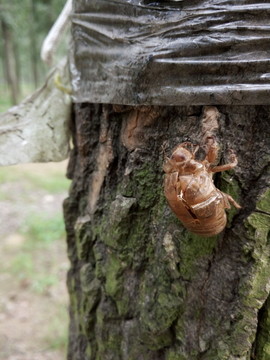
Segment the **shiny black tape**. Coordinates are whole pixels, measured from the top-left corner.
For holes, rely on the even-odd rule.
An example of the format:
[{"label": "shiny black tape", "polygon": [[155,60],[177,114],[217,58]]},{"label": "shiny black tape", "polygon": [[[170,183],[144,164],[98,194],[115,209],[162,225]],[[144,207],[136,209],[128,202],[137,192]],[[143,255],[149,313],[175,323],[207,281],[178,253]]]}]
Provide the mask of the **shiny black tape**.
[{"label": "shiny black tape", "polygon": [[111,103],[137,105],[142,104],[169,105],[238,104],[270,104],[270,0],[185,0],[181,1],[121,0],[75,0],[74,5],[74,12],[72,20],[73,50],[71,62],[72,83],[75,102]]}]

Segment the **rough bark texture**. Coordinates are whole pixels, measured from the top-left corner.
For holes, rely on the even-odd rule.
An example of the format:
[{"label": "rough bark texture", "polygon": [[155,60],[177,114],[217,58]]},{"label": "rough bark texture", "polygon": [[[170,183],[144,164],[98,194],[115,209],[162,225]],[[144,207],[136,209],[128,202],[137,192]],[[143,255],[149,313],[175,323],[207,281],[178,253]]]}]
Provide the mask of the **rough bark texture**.
[{"label": "rough bark texture", "polygon": [[227,227],[222,234],[209,238],[202,238],[186,231],[168,207],[163,194],[163,175],[162,166],[164,154],[169,155],[172,148],[180,142],[187,140],[197,143],[201,141],[201,125],[202,107],[183,107],[143,108],[139,110],[118,108],[107,105],[77,104],[75,108],[74,133],[74,148],[70,161],[68,175],[73,181],[69,196],[64,205],[69,255],[71,266],[68,276],[68,286],[70,294],[70,337],[68,360],[225,360],[270,359],[270,302],[267,298],[270,290],[270,246],[269,239],[270,217],[269,200],[270,106],[220,106],[218,138],[221,146],[221,163],[226,161],[227,150],[232,148],[238,156],[239,164],[236,170],[216,175],[215,182],[219,188],[233,196],[242,206],[241,211],[229,210]]}]

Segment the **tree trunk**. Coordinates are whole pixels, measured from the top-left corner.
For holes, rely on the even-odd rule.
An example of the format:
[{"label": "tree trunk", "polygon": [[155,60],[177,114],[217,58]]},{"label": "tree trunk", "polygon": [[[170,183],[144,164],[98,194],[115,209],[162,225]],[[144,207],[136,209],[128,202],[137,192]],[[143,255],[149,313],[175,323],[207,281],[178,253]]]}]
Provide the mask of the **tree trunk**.
[{"label": "tree trunk", "polygon": [[36,17],[37,19],[36,5],[34,0],[30,0],[29,9],[30,24],[29,29],[30,46],[31,62],[32,74],[33,82],[36,89],[38,86],[39,78],[38,73],[38,69],[39,53],[37,47],[37,40]]},{"label": "tree trunk", "polygon": [[6,80],[10,90],[12,104],[17,104],[18,100],[19,90],[19,83],[17,73],[17,69],[16,58],[14,50],[14,46],[12,32],[7,22],[3,18],[1,21],[2,34],[4,42],[4,68]]},{"label": "tree trunk", "polygon": [[240,211],[232,209],[228,212],[228,223],[226,229],[218,236],[203,238],[187,231],[169,208],[163,193],[163,169],[164,154],[170,156],[172,147],[186,140],[199,143],[202,137],[201,130],[202,107],[196,106],[189,107],[121,108],[108,105],[76,104],[74,114],[74,147],[69,164],[68,175],[73,181],[69,196],[64,205],[69,257],[72,264],[68,276],[68,287],[70,295],[70,333],[68,360],[233,360],[270,360],[270,302],[267,298],[270,290],[270,243],[269,239],[270,217],[269,198],[270,106],[219,106],[219,122],[218,139],[221,149],[221,163],[226,161],[229,149],[234,149],[239,161],[236,169],[215,175],[215,183],[218,188],[234,197],[243,206]]}]

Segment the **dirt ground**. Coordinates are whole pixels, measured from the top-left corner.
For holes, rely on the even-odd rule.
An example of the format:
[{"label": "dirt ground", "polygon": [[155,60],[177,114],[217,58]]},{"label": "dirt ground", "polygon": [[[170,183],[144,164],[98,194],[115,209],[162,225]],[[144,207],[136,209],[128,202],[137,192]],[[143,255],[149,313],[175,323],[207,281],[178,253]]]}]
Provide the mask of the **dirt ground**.
[{"label": "dirt ground", "polygon": [[[67,259],[64,229],[62,221],[62,202],[67,195],[68,183],[63,179],[63,190],[61,186],[61,182],[65,175],[66,162],[56,164],[45,164],[23,165],[0,169],[0,304],[0,360],[62,360],[66,358],[68,318],[68,299],[66,287],[66,274],[69,264]],[[49,179],[52,174],[54,179],[48,184],[43,184],[44,179]]]}]

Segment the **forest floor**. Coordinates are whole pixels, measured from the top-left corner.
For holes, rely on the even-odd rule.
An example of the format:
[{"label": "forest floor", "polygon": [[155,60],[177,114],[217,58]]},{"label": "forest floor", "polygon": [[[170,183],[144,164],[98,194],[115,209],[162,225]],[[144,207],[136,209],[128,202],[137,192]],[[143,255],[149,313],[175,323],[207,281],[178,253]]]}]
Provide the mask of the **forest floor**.
[{"label": "forest floor", "polygon": [[67,258],[64,227],[62,213],[62,203],[68,192],[69,182],[65,177],[66,162],[61,163],[39,164],[30,164],[0,168],[0,312],[0,360],[62,360],[66,358],[68,319],[68,299],[66,287],[66,275],[69,265]]}]

